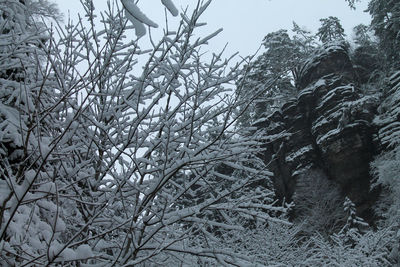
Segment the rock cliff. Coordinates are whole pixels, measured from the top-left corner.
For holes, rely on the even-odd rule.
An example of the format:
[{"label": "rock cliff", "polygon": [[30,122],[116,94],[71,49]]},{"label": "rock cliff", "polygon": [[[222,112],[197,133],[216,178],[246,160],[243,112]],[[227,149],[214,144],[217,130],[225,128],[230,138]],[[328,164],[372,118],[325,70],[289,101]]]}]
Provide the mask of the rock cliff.
[{"label": "rock cliff", "polygon": [[384,92],[383,99],[380,104],[378,108],[378,113],[373,122],[378,130],[375,139],[379,146],[379,150],[389,150],[400,144],[400,71],[396,71],[389,79],[388,90]]},{"label": "rock cliff", "polygon": [[[364,93],[357,84],[356,76],[346,46],[342,44],[330,45],[324,47],[300,69],[297,84],[298,94],[295,98],[286,102],[281,109],[275,112],[268,117],[258,121],[256,126],[264,130],[267,137],[265,153],[261,156],[274,173],[274,183],[277,195],[288,200],[292,198],[298,184],[298,177],[312,168],[323,172],[325,176],[339,185],[343,196],[349,196],[356,205],[361,215],[371,218],[369,208],[376,197],[370,191],[370,163],[376,153],[380,142],[379,137],[382,130],[378,130],[377,123],[373,123],[379,103],[378,95]],[[392,123],[390,127],[400,127],[400,124]]]}]

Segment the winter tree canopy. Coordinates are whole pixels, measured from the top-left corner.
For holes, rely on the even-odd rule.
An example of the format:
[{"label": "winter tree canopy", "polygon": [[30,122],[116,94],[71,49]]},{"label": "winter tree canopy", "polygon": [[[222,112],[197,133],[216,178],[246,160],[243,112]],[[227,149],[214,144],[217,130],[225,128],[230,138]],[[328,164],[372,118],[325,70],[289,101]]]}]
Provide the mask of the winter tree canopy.
[{"label": "winter tree canopy", "polygon": [[[93,11],[94,1],[83,1],[86,17],[78,23],[52,28],[40,23],[28,7],[37,1],[6,0],[1,2],[1,64],[0,149],[1,161],[0,260],[3,265],[36,265],[40,266],[86,264],[85,266],[172,265],[179,263],[188,264],[241,264],[258,261],[246,252],[228,247],[247,226],[259,222],[288,223],[273,215],[286,210],[273,205],[273,192],[268,188],[270,174],[256,155],[260,150],[260,137],[253,129],[237,128],[238,106],[248,105],[255,97],[239,98],[232,92],[232,84],[241,73],[240,64],[228,68],[229,59],[224,58],[222,53],[214,53],[210,59],[203,59],[201,49],[215,34],[196,40],[192,35],[201,24],[200,17],[210,3],[198,4],[192,14],[182,13],[180,26],[147,49],[141,49],[136,41],[129,38],[132,18],[123,14],[128,11],[132,17],[152,27],[131,2],[124,2],[122,7],[116,2],[102,14],[100,31]],[[146,57],[146,62],[142,67],[137,64],[138,57]],[[169,1],[163,1],[170,11],[176,14]],[[138,75],[131,71],[136,68],[142,68]]]},{"label": "winter tree canopy", "polygon": [[[333,16],[320,19],[321,26],[315,34],[294,22],[291,30],[282,29],[265,34],[258,57],[230,56],[207,45],[221,30],[197,35],[205,23],[202,18],[212,1],[199,1],[191,8],[179,10],[171,0],[162,0],[154,6],[165,9],[167,25],[170,14],[180,21],[176,27],[166,27],[161,38],[154,38],[149,29],[160,27],[150,14],[143,12],[137,0],[109,0],[107,10],[96,10],[96,1],[84,0],[78,21],[65,20],[55,4],[46,0],[0,0],[0,265],[5,266],[393,266],[400,262],[400,182],[400,124],[400,78],[398,48],[398,3],[394,1],[370,0],[368,11],[372,17],[372,24],[355,26],[354,40],[349,40],[338,18]],[[357,148],[365,143],[369,146],[361,152],[371,153],[363,178],[342,185],[348,176],[335,179],[337,162],[356,153],[335,154],[326,165],[327,150],[338,151],[343,147]],[[348,187],[363,184],[369,200],[361,203]],[[353,158],[342,169],[353,171],[360,158]],[[286,187],[288,197],[279,195],[278,186]],[[350,7],[355,8],[356,0],[347,0]],[[355,138],[338,138],[340,132]],[[308,155],[321,164],[310,164]],[[366,126],[351,136],[358,125]],[[280,173],[288,180],[277,180]],[[330,141],[330,146],[319,146]]]}]

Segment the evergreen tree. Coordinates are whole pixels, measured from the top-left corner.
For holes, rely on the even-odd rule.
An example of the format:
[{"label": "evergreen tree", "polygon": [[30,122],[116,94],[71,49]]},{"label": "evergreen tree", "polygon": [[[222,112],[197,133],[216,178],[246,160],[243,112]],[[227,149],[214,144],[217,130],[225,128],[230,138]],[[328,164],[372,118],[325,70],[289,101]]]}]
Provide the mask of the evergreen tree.
[{"label": "evergreen tree", "polygon": [[389,69],[390,68],[396,68],[400,67],[400,53],[398,52],[398,48],[400,45],[400,2],[397,0],[371,0],[368,5],[367,11],[371,14],[372,18],[371,25],[376,35],[379,39],[380,47],[385,54]]},{"label": "evergreen tree", "polygon": [[359,79],[362,84],[370,84],[378,82],[382,78],[383,64],[379,59],[383,57],[383,53],[379,50],[378,43],[374,39],[373,35],[370,30],[370,27],[360,24],[353,28],[354,36],[355,48],[352,53],[352,57],[353,63]]},{"label": "evergreen tree", "polygon": [[344,1],[348,2],[349,7],[353,9],[355,9],[355,3],[361,1],[359,0],[346,0]]},{"label": "evergreen tree", "polygon": [[315,39],[311,34],[294,23],[293,31],[296,35],[291,39],[287,30],[281,30],[267,34],[264,38],[262,44],[265,50],[256,60],[247,67],[248,73],[239,81],[249,90],[254,91],[254,95],[258,96],[255,104],[249,107],[242,118],[242,121],[246,123],[253,122],[277,109],[287,100],[296,95],[296,89],[297,71],[298,67],[313,51],[315,43]]},{"label": "evergreen tree", "polygon": [[336,41],[343,41],[345,36],[344,30],[341,24],[339,19],[336,17],[331,16],[327,18],[320,19],[321,23],[321,27],[318,30],[316,35],[320,38],[319,39],[322,43],[326,43]]},{"label": "evergreen tree", "polygon": [[370,45],[373,41],[373,39],[371,35],[370,29],[367,25],[361,24],[359,24],[353,28],[354,36],[354,41],[357,46],[365,46]]},{"label": "evergreen tree", "polygon": [[369,226],[364,220],[356,215],[356,208],[354,203],[347,197],[346,197],[343,204],[345,213],[346,213],[347,217],[346,223],[338,235],[342,235],[343,238],[346,239],[346,242],[353,242],[356,241],[351,239],[354,238],[354,235],[359,235],[366,232],[366,231]]},{"label": "evergreen tree", "polygon": [[297,63],[297,65],[306,60],[314,51],[317,46],[317,44],[316,35],[313,34],[309,31],[299,26],[297,23],[293,22],[293,26],[292,31],[294,33],[293,40],[296,45],[299,49],[300,51],[299,55],[299,59]]}]

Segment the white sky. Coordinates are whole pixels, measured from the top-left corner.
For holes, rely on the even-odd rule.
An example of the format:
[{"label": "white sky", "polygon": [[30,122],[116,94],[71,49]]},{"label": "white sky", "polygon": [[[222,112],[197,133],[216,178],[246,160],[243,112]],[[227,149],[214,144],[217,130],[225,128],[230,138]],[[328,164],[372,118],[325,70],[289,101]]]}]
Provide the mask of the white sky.
[{"label": "white sky", "polygon": [[[320,25],[319,19],[334,16],[338,17],[341,21],[346,33],[350,37],[352,34],[352,28],[359,23],[369,24],[370,20],[370,16],[364,12],[368,4],[368,0],[363,0],[357,4],[357,8],[355,11],[350,9],[344,0],[225,0],[214,0],[202,18],[208,25],[201,30],[200,35],[206,35],[220,28],[225,30],[211,41],[209,50],[216,52],[220,51],[228,42],[227,56],[236,52],[244,56],[252,54],[258,49],[263,38],[267,33],[281,29],[292,29],[292,21],[309,30],[315,32]],[[158,23],[161,29],[165,24],[164,11],[160,0],[141,0],[138,5],[149,18]],[[72,17],[75,21],[77,12],[82,12],[79,0],[55,0],[64,14],[68,17],[68,9]],[[198,0],[172,0],[180,11],[187,6],[192,6],[196,4]],[[107,0],[94,0],[97,11],[106,9]],[[170,17],[169,20],[173,22],[179,19]]]}]

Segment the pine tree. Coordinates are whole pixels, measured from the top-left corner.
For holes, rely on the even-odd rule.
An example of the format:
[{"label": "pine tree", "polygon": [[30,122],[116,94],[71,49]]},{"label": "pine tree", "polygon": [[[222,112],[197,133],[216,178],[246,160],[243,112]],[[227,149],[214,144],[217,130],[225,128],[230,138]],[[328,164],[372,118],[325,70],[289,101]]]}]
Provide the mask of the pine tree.
[{"label": "pine tree", "polygon": [[306,60],[309,55],[313,53],[315,42],[315,38],[308,32],[302,29],[295,22],[293,30],[295,36],[291,38],[287,30],[281,30],[267,34],[262,43],[265,49],[264,53],[248,66],[246,74],[240,81],[247,89],[247,91],[251,90],[258,97],[254,105],[248,107],[241,120],[246,124],[254,122],[279,108],[287,100],[296,95],[296,82],[298,74],[297,71],[300,64]]},{"label": "pine tree", "polygon": [[339,233],[340,237],[344,238],[345,242],[348,243],[353,243],[357,240],[359,235],[365,233],[369,226],[364,220],[356,215],[356,208],[354,203],[347,197],[346,197],[343,204],[345,213],[347,214],[347,218],[346,223]]},{"label": "pine tree", "polygon": [[326,43],[336,41],[343,41],[345,36],[344,30],[341,24],[339,19],[336,17],[331,16],[327,18],[320,19],[321,23],[321,27],[318,30],[316,35],[320,38],[319,39],[322,43]]},{"label": "pine tree", "polygon": [[398,52],[398,48],[400,44],[400,3],[396,0],[371,0],[368,5],[367,11],[371,14],[372,18],[371,25],[376,35],[379,39],[380,47],[385,54],[387,63],[389,68],[393,68],[395,69],[400,67],[400,57]]},{"label": "pine tree", "polygon": [[346,0],[344,1],[348,2],[349,7],[353,9],[355,9],[355,3],[361,1],[359,0]]},{"label": "pine tree", "polygon": [[380,52],[379,46],[374,37],[369,26],[361,24],[353,28],[354,36],[355,48],[352,54],[352,58],[355,69],[358,75],[359,79],[362,84],[371,84],[381,80],[383,73],[383,65],[382,60],[378,60],[385,56],[381,50]]}]

